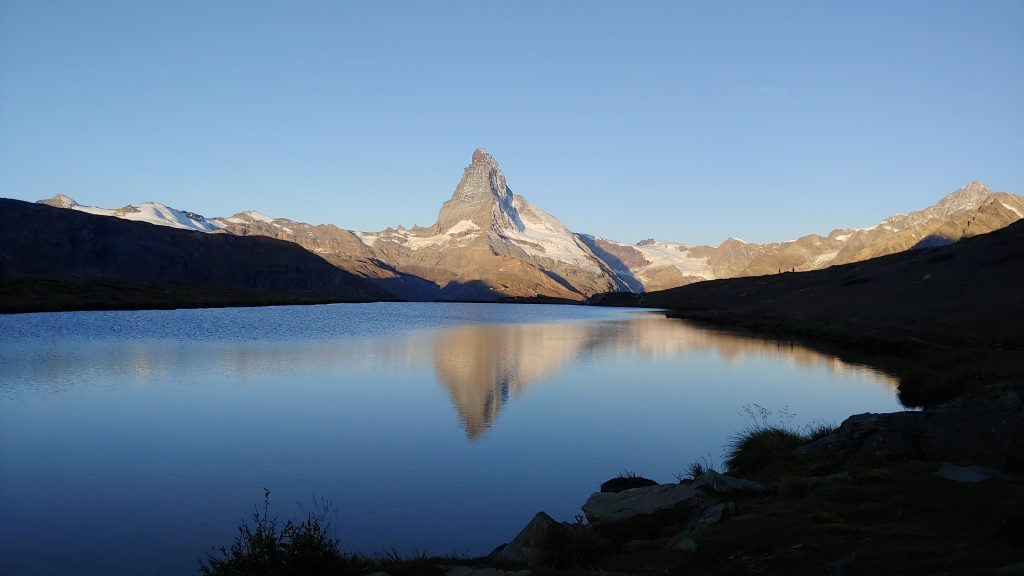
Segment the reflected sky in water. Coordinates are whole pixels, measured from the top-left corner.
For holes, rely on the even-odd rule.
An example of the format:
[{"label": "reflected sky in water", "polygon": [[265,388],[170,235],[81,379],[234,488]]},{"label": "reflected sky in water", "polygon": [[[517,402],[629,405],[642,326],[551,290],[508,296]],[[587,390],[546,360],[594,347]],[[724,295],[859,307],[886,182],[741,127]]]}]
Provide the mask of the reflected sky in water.
[{"label": "reflected sky in water", "polygon": [[372,552],[394,547],[403,552],[484,553],[508,539],[539,509],[568,521],[597,484],[626,468],[665,482],[702,455],[720,462],[723,444],[746,423],[742,407],[752,403],[796,414],[794,426],[815,420],[837,422],[854,412],[898,410],[892,378],[797,345],[702,328],[643,311],[555,306],[391,303],[278,308],[37,314],[0,316],[0,573],[93,573],[193,573],[196,560],[212,545],[230,543],[238,523],[269,487],[276,512],[285,517],[299,514],[314,495],[334,501],[336,534],[346,549]]}]

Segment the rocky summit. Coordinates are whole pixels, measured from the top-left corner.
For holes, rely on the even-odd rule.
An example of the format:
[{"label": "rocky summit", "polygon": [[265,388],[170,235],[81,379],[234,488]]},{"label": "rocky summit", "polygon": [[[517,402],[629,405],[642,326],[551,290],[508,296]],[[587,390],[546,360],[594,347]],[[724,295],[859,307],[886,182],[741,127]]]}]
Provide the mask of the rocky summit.
[{"label": "rocky summit", "polygon": [[434,225],[427,227],[389,229],[376,233],[357,233],[379,259],[404,272],[427,279],[441,288],[443,298],[491,300],[501,297],[530,297],[543,296],[580,300],[593,294],[625,288],[606,264],[558,220],[511,191],[497,162],[484,149],[477,149],[451,198],[442,205]]},{"label": "rocky summit", "polygon": [[651,292],[708,280],[821,269],[913,249],[943,245],[1004,227],[1024,217],[1024,196],[993,191],[977,180],[947,195],[932,206],[911,213],[894,215],[869,228],[836,228],[826,235],[811,234],[783,242],[754,244],[732,236],[717,246],[691,245],[652,239],[630,244],[569,230],[559,220],[512,191],[498,162],[482,148],[475,151],[451,197],[441,205],[435,224],[370,232],[351,231],[329,224],[314,225],[247,211],[224,218],[208,218],[153,202],[113,209],[83,206],[63,194],[41,202],[52,206],[208,233],[227,233],[240,236],[267,236],[296,243],[342,269],[366,278],[400,298],[412,300],[494,300],[535,297],[580,300],[605,292]]}]

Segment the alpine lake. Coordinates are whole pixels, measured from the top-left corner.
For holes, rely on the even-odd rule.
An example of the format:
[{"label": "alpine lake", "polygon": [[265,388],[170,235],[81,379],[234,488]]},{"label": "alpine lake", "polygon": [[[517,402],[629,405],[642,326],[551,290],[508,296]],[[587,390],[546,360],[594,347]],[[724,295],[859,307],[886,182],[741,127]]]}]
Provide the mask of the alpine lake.
[{"label": "alpine lake", "polygon": [[212,547],[231,544],[239,525],[270,492],[270,511],[282,519],[300,519],[323,502],[329,505],[332,532],[345,551],[480,555],[511,539],[538,510],[570,522],[600,483],[625,471],[670,483],[696,459],[721,466],[725,444],[763,408],[772,418],[793,426],[840,422],[851,414],[900,410],[892,377],[795,344],[696,325],[647,310],[541,305],[409,303],[378,303],[193,310],[44,313],[0,316],[0,574],[191,574]]}]

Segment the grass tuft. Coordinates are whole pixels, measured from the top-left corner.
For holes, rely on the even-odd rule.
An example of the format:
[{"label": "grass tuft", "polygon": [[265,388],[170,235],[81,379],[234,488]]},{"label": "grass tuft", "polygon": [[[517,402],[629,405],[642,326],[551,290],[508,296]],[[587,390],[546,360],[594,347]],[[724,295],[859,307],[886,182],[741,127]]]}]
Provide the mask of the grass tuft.
[{"label": "grass tuft", "polygon": [[804,434],[809,442],[816,441],[830,434],[836,430],[836,425],[832,423],[822,422],[813,422],[807,426]]},{"label": "grass tuft", "polygon": [[747,428],[729,440],[725,463],[729,471],[740,474],[756,474],[792,460],[791,451],[806,442],[805,437],[795,431],[776,426],[760,426],[762,427]]},{"label": "grass tuft", "polygon": [[776,413],[753,403],[743,408],[750,422],[746,428],[731,438],[726,448],[725,466],[730,472],[748,475],[786,473],[790,471],[795,462],[792,453],[794,449],[808,442],[819,439],[835,430],[835,425],[822,422],[813,422],[802,429],[798,429],[791,425],[793,414],[789,412],[787,407]]},{"label": "grass tuft", "polygon": [[262,576],[323,575],[336,575],[343,576],[359,574],[360,568],[354,558],[347,557],[339,551],[338,541],[330,536],[330,521],[331,505],[327,501],[313,499],[317,510],[309,513],[306,519],[297,523],[289,519],[282,526],[276,516],[270,514],[270,491],[264,488],[264,502],[262,508],[256,507],[252,516],[252,524],[243,519],[237,538],[230,547],[221,547],[199,562],[199,572],[204,576],[238,576],[258,574]]},{"label": "grass tuft", "polygon": [[702,456],[701,458],[692,462],[687,466],[685,471],[676,475],[676,479],[681,483],[685,481],[691,481],[713,469],[714,469],[714,460],[709,456]]}]

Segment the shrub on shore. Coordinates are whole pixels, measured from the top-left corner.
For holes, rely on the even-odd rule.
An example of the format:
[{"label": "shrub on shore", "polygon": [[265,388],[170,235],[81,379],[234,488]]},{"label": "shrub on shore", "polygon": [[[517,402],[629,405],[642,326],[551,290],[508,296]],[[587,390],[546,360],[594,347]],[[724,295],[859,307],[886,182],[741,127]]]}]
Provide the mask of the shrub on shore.
[{"label": "shrub on shore", "polygon": [[269,490],[265,489],[263,507],[254,509],[251,525],[243,519],[238,535],[230,548],[221,546],[199,563],[199,571],[204,576],[343,576],[359,574],[362,568],[355,559],[342,554],[338,546],[339,542],[330,536],[329,503],[322,501],[314,501],[319,508],[314,512],[310,512],[306,520],[296,523],[290,519],[281,526],[276,516],[271,516],[269,508]]},{"label": "shrub on shore", "polygon": [[751,422],[748,426],[731,438],[727,446],[725,461],[726,468],[731,472],[746,475],[784,473],[794,463],[792,451],[803,444],[820,439],[835,430],[835,425],[819,422],[810,424],[802,429],[794,428],[790,423],[793,417],[786,407],[777,414],[758,405],[754,404],[743,408]]}]

